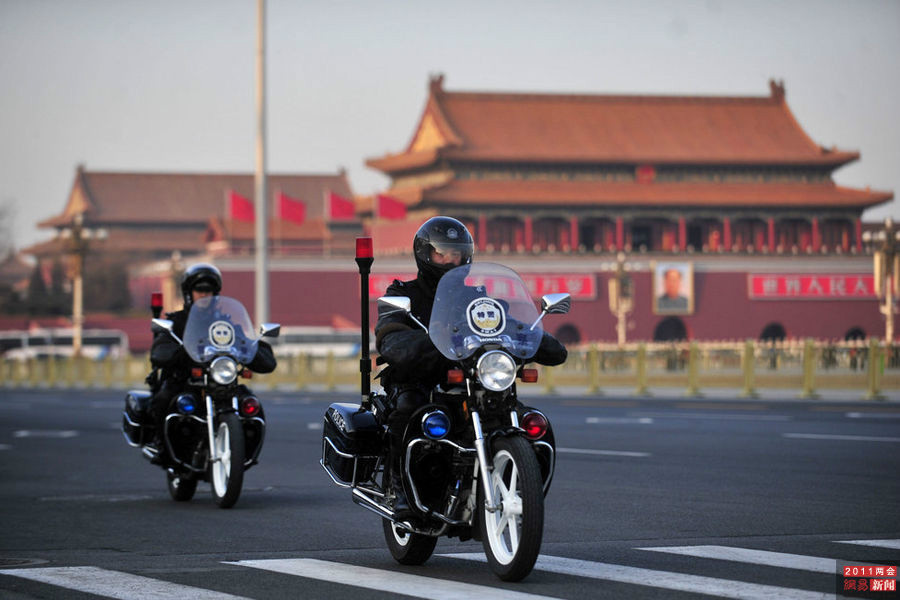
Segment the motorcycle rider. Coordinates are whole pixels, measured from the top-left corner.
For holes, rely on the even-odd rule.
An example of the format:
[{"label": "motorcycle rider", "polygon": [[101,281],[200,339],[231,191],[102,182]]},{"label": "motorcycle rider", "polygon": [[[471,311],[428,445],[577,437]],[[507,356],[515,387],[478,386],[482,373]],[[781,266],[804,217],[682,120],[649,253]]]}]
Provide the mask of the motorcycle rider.
[{"label": "motorcycle rider", "polygon": [[[387,362],[388,366],[378,376],[393,403],[393,409],[388,418],[389,451],[385,479],[389,478],[394,499],[393,511],[396,518],[410,515],[409,504],[403,488],[400,468],[404,430],[413,412],[428,401],[430,391],[436,385],[446,381],[447,371],[455,365],[442,355],[431,341],[427,333],[403,312],[386,312],[379,317],[375,327],[376,347],[380,355],[379,362]],[[472,263],[474,251],[473,237],[459,220],[445,216],[437,216],[429,219],[421,225],[414,237],[413,252],[418,271],[416,278],[406,282],[395,280],[387,289],[384,296],[405,296],[410,298],[412,315],[426,326],[430,320],[436,289],[443,274],[458,266]],[[538,351],[532,361],[551,366],[563,363],[568,355],[565,347],[545,331]]]},{"label": "motorcycle rider", "polygon": [[[161,457],[164,448],[162,430],[169,406],[173,398],[183,391],[191,370],[193,363],[184,348],[165,330],[155,331],[150,353],[151,364],[157,376],[152,373],[148,380],[154,393],[150,405],[150,418],[155,427],[155,438],[153,442],[158,451],[157,460]],[[166,313],[165,317],[173,322],[173,333],[183,340],[184,332],[189,313],[194,303],[201,298],[218,295],[222,288],[222,278],[220,270],[209,263],[197,263],[186,269],[181,279],[181,289],[185,306],[181,310]],[[263,340],[259,340],[256,356],[246,367],[252,371],[263,373],[273,372],[277,364],[271,346]],[[242,393],[250,393],[246,386],[241,386]]]}]

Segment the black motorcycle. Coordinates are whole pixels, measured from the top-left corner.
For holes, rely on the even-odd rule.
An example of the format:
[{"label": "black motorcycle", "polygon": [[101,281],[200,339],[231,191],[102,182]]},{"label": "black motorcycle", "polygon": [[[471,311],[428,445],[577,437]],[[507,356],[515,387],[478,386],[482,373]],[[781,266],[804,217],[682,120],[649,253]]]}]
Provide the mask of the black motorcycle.
[{"label": "black motorcycle", "polygon": [[212,296],[195,300],[188,315],[182,341],[173,331],[173,321],[153,318],[153,326],[166,331],[182,345],[194,364],[184,392],[173,398],[164,421],[162,436],[164,447],[158,448],[151,443],[155,438],[154,424],[148,414],[152,391],[132,390],[126,394],[122,428],[126,440],[131,446],[141,448],[143,455],[166,471],[170,496],[177,501],[188,501],[193,497],[199,481],[210,481],[213,497],[220,508],[229,508],[235,504],[241,492],[244,471],[256,464],[263,444],[266,426],[262,405],[246,386],[239,384],[239,377],[251,377],[245,366],[255,357],[260,336],[277,337],[280,327],[276,324],[263,324],[257,337],[247,311],[238,300],[224,296]]},{"label": "black motorcycle", "polygon": [[[550,294],[542,298],[540,315],[525,284],[513,270],[497,264],[481,263],[456,267],[441,277],[427,329],[434,346],[458,367],[448,372],[447,381],[431,390],[430,401],[410,417],[404,438],[401,476],[414,516],[398,520],[391,509],[390,482],[384,468],[388,453],[387,422],[393,400],[380,393],[363,394],[362,405],[333,403],[325,413],[321,464],[337,486],[350,488],[354,502],[382,516],[385,538],[392,556],[402,564],[422,564],[431,556],[439,536],[481,540],[491,568],[504,581],[518,581],[530,573],[539,553],[543,533],[544,499],[550,487],[555,465],[555,443],[549,421],[540,411],[525,406],[517,399],[516,378],[536,382],[537,371],[523,367],[537,352],[542,338],[541,320],[546,313],[568,313],[570,294]],[[381,297],[378,310],[410,312],[410,300],[405,297]]]}]

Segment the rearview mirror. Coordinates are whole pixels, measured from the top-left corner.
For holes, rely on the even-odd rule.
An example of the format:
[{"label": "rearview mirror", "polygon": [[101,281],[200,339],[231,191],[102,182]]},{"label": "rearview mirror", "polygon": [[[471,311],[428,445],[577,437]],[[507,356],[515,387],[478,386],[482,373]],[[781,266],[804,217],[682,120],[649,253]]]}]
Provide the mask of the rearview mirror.
[{"label": "rearview mirror", "polygon": [[384,296],[379,298],[377,302],[380,313],[385,313],[389,314],[395,312],[403,312],[407,313],[411,312],[411,300],[409,297],[401,296]]},{"label": "rearview mirror", "polygon": [[569,312],[571,305],[571,298],[569,293],[555,293],[542,296],[541,304],[542,312],[545,312],[549,314],[566,314]]},{"label": "rearview mirror", "polygon": [[280,333],[280,324],[276,323],[263,323],[260,327],[260,337],[268,337],[277,338]]}]

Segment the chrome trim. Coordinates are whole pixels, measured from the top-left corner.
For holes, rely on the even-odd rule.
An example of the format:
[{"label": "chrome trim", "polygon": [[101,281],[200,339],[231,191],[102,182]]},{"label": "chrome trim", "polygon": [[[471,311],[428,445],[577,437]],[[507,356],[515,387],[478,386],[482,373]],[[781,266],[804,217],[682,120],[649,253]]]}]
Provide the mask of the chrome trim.
[{"label": "chrome trim", "polygon": [[485,443],[480,417],[477,410],[471,410],[471,416],[475,433],[475,444],[478,455],[478,459],[480,470],[483,475],[481,478],[485,495],[486,504],[485,509],[492,513],[500,509],[494,496],[490,481],[490,475],[491,471],[488,465]]},{"label": "chrome trim", "polygon": [[518,414],[516,410],[512,410],[511,412],[510,410],[510,417],[511,425],[516,428],[520,427],[519,423]]},{"label": "chrome trim", "polygon": [[[359,458],[376,459],[376,470],[378,456],[374,455],[355,455],[346,453],[338,450],[328,436],[323,436],[322,457],[319,462],[336,484],[341,487],[348,488],[354,487],[358,484],[357,477],[359,462]],[[332,448],[337,455],[343,458],[353,460],[353,470],[351,482],[347,482],[342,479],[338,478],[326,460],[326,443]]]},{"label": "chrome trim", "polygon": [[215,434],[213,422],[215,414],[213,402],[211,395],[207,393],[205,397],[206,413],[207,417],[206,421],[208,433],[208,463],[212,464],[218,461],[221,458],[215,455]]},{"label": "chrome trim", "polygon": [[544,482],[543,489],[545,495],[548,491],[555,471],[555,450],[548,442],[542,441],[533,442],[534,446],[540,446],[545,447],[549,453],[549,472]]},{"label": "chrome trim", "polygon": [[260,432],[260,438],[256,448],[256,451],[253,456],[246,458],[244,464],[245,468],[248,468],[253,465],[258,463],[258,457],[260,453],[265,439],[266,431],[266,422],[260,417],[240,417],[242,422],[242,430],[245,421],[255,421],[261,423]]},{"label": "chrome trim", "polygon": [[[474,452],[474,450],[464,448],[448,440],[433,440],[426,438],[415,438],[409,442],[407,446],[403,473],[408,483],[413,495],[413,500],[417,508],[424,513],[433,516],[450,525],[458,525],[462,526],[469,525],[469,522],[454,519],[436,510],[429,508],[421,502],[415,483],[409,475],[409,468],[413,447],[421,443],[438,443],[447,442],[447,444],[459,452],[466,453]],[[449,512],[454,512],[458,501],[458,495],[452,503]]]},{"label": "chrome trim", "polygon": [[[129,426],[136,427],[140,430],[144,426],[131,420],[127,413],[127,411],[123,411],[123,417],[125,421]],[[141,447],[141,444],[132,442],[129,437],[125,430],[123,424],[122,431],[123,436],[127,444],[132,447]]]},{"label": "chrome trim", "polygon": [[179,459],[174,451],[169,438],[168,431],[170,423],[173,419],[189,419],[205,424],[208,420],[195,415],[186,415],[179,413],[171,413],[166,416],[163,427],[163,439],[170,457],[179,465],[197,473],[204,473],[206,470],[206,465],[202,468],[198,468]]}]

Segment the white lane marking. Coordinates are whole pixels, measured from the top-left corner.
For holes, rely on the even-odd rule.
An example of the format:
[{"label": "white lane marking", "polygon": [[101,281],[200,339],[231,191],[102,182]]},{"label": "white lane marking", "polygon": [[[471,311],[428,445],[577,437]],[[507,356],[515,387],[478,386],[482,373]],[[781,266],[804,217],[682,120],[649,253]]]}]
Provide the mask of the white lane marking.
[{"label": "white lane marking", "polygon": [[653,418],[643,417],[612,417],[608,418],[594,417],[586,417],[586,424],[653,424]]},{"label": "white lane marking", "polygon": [[199,600],[248,600],[243,597],[201,588],[168,582],[122,572],[107,570],[95,567],[49,567],[0,570],[0,574],[9,575],[91,594],[124,600],[158,600],[180,598],[188,598]]},{"label": "white lane marking", "polygon": [[313,559],[273,559],[269,560],[248,560],[225,563],[314,579],[410,596],[440,600],[471,600],[472,598],[506,600],[530,600],[547,599],[552,597],[531,594],[483,586],[359,566]]},{"label": "white lane marking", "polygon": [[323,423],[322,421],[318,421],[316,422],[312,422],[307,424],[307,429],[310,430],[321,430],[323,427]]},{"label": "white lane marking", "polygon": [[[775,597],[784,600],[823,600],[835,598],[833,593],[817,592],[694,575],[632,567],[551,556],[538,556],[535,569],[561,574],[674,590],[749,600],[770,600]],[[485,556],[480,553],[462,553],[460,554],[442,554],[438,556],[470,560],[485,561]]]},{"label": "white lane marking", "polygon": [[850,412],[845,415],[847,418],[862,419],[900,419],[900,413],[878,413],[856,412]]},{"label": "white lane marking", "polygon": [[864,540],[842,541],[836,541],[836,543],[862,545],[883,548],[896,549],[900,550],[900,539],[883,539],[879,540]]},{"label": "white lane marking", "polygon": [[702,558],[709,558],[776,567],[802,570],[822,573],[835,574],[836,559],[750,549],[711,545],[701,545],[699,546],[665,547],[657,547],[637,548],[641,550],[683,555]]},{"label": "white lane marking", "polygon": [[900,437],[887,437],[867,436],[849,435],[827,434],[786,433],[782,437],[793,439],[809,439],[824,440],[847,441],[893,442],[900,442]]},{"label": "white lane marking", "polygon": [[625,451],[601,450],[589,449],[567,448],[558,448],[555,450],[559,453],[584,454],[591,455],[600,455],[636,457],[648,457],[652,455],[650,453]]},{"label": "white lane marking", "polygon": [[37,438],[70,438],[78,436],[78,432],[73,430],[18,430],[13,432],[13,437],[18,438],[26,438],[30,437]]},{"label": "white lane marking", "polygon": [[676,412],[668,413],[641,412],[639,413],[631,413],[633,416],[655,418],[682,419],[713,420],[733,420],[756,421],[791,421],[792,417],[785,415],[743,414],[707,413],[680,413]]}]

